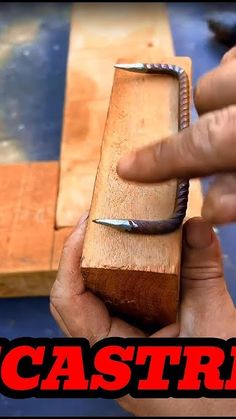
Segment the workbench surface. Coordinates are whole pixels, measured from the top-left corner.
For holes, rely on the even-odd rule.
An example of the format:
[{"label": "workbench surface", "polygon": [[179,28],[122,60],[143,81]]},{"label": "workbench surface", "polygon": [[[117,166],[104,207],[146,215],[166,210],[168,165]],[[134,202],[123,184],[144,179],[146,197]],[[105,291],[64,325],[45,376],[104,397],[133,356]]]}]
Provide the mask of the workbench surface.
[{"label": "workbench surface", "polygon": [[[41,3],[1,3],[0,10],[0,163],[24,161],[58,160],[59,156],[63,110],[66,64],[69,37],[71,4]],[[193,63],[193,79],[195,84],[198,77],[208,70],[217,65],[226,48],[214,41],[205,21],[205,16],[209,11],[220,10],[236,10],[236,3],[169,3],[168,5],[176,55],[191,56]],[[57,337],[61,335],[50,314],[48,298],[21,298],[0,300],[0,336],[11,338],[23,336],[44,337]],[[97,400],[75,399],[13,400],[0,396],[1,416],[85,416],[89,415],[104,416],[129,415],[120,409],[113,400]],[[224,254],[225,272],[231,294],[236,302],[236,255],[234,249],[236,227],[232,225],[219,230]],[[193,119],[197,115],[193,110]],[[202,186],[206,187],[206,181]]]}]

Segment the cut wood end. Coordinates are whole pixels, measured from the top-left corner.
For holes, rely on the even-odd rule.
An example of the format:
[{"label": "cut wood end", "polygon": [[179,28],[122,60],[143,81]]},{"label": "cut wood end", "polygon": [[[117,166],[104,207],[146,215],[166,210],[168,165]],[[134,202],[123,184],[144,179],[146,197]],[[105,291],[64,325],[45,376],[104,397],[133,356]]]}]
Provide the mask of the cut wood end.
[{"label": "cut wood end", "polygon": [[120,317],[138,327],[146,330],[150,328],[156,329],[167,325],[176,321],[179,288],[178,279],[178,274],[159,274],[151,272],[147,272],[124,270],[123,271],[100,268],[82,267],[82,274],[91,291],[101,298],[112,314]]}]

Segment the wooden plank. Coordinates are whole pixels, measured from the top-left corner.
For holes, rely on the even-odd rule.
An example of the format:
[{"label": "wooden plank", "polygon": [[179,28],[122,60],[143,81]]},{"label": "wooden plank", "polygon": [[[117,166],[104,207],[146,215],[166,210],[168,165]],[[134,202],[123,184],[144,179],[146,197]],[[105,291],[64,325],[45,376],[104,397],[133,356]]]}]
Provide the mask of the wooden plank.
[{"label": "wooden plank", "polygon": [[[142,3],[111,3],[103,2],[95,3],[87,2],[89,3],[77,2],[74,6],[72,18],[72,24],[71,41],[73,45],[73,49],[89,49],[110,47],[111,49],[124,45],[128,45],[131,47],[138,43],[142,47],[153,46],[160,47],[163,51],[165,48],[169,51],[173,50],[173,45],[167,13],[164,3],[153,4],[148,2]],[[165,46],[161,43],[165,35]]]},{"label": "wooden plank", "polygon": [[1,272],[0,275],[0,298],[24,297],[28,297],[49,296],[51,288],[56,277],[56,271],[51,270],[49,271],[42,271],[20,272],[7,273]]},{"label": "wooden plank", "polygon": [[[130,150],[163,138],[178,130],[178,82],[173,77],[130,73],[118,70],[115,76],[102,147],[101,158],[98,170],[84,246],[82,262],[82,271],[88,287],[97,294],[118,314],[127,316],[140,325],[165,325],[175,321],[177,312],[181,250],[181,230],[162,236],[145,236],[125,234],[93,223],[93,218],[129,218],[152,219],[168,217],[173,211],[176,194],[176,180],[154,185],[139,185],[123,181],[116,173],[116,166],[120,157]],[[183,66],[191,78],[191,61],[187,58],[178,57],[163,59],[155,55],[151,61],[166,62]],[[146,61],[147,57],[141,56],[136,61]]]},{"label": "wooden plank", "polygon": [[79,215],[90,207],[93,186],[100,154],[100,148],[107,112],[114,73],[113,65],[119,58],[135,54],[141,56],[148,50],[154,50],[162,55],[168,54],[173,56],[173,45],[167,13],[164,4],[160,3],[101,3],[97,4],[89,3],[78,3],[73,10],[68,63],[63,133],[61,149],[61,162],[60,181],[56,221],[58,227],[73,226]]},{"label": "wooden plank", "polygon": [[[56,200],[58,185],[58,162],[41,162],[39,163],[26,163],[0,166],[0,234],[1,238],[0,243],[0,277],[2,280],[10,275],[18,274],[22,275],[27,272],[45,272],[50,271],[53,247],[54,235],[55,213]],[[1,284],[2,296],[4,293],[3,289]]]}]

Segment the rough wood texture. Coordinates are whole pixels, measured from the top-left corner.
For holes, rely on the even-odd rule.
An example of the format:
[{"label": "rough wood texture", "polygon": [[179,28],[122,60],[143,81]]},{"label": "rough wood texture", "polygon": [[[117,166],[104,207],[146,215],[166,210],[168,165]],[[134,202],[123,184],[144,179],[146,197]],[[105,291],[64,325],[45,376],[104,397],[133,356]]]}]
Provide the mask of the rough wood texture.
[{"label": "rough wood texture", "polygon": [[[159,185],[135,185],[121,180],[116,173],[116,164],[120,157],[133,148],[142,146],[162,138],[178,130],[178,82],[170,76],[144,75],[117,70],[115,76],[106,126],[103,140],[102,149],[83,252],[82,271],[88,287],[101,297],[116,312],[138,322],[142,327],[153,324],[163,326],[175,320],[177,311],[181,249],[181,231],[162,236],[146,236],[126,234],[92,223],[93,218],[135,218],[154,219],[168,217],[173,211],[176,192],[176,180]],[[161,59],[157,56],[136,57],[138,61],[165,62],[183,66],[191,77],[191,61],[187,58],[173,58]],[[199,214],[198,208],[190,211]]]},{"label": "rough wood texture", "polygon": [[79,215],[89,209],[100,152],[100,147],[104,129],[114,73],[113,65],[118,58],[128,56],[133,53],[142,57],[143,51],[156,49],[160,55],[173,55],[173,49],[172,38],[167,13],[165,7],[162,3],[100,3],[96,4],[86,3],[76,3],[73,12],[68,65],[63,134],[61,150],[61,170],[56,222],[58,227],[72,226],[77,220]]},{"label": "rough wood texture", "polygon": [[[51,277],[48,273],[51,269],[54,235],[55,212],[57,191],[58,187],[58,162],[41,162],[39,163],[26,163],[0,166],[0,238],[0,296],[31,295],[42,295],[49,292],[48,283],[44,283],[44,276]],[[32,281],[28,279],[32,273]],[[42,290],[43,294],[39,291]]]}]

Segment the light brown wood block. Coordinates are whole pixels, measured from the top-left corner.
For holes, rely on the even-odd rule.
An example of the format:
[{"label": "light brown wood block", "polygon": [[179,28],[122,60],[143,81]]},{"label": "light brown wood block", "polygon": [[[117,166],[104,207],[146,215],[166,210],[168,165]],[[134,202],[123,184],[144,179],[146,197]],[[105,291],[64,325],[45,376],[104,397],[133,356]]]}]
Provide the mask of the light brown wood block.
[{"label": "light brown wood block", "polygon": [[63,132],[61,150],[61,162],[59,191],[56,220],[57,227],[73,226],[79,215],[89,208],[100,154],[100,150],[114,74],[114,64],[118,58],[134,55],[142,57],[150,49],[150,54],[173,55],[173,45],[167,12],[163,3],[126,3],[118,4],[100,3],[96,4],[86,3],[77,3],[73,9],[68,62]]},{"label": "light brown wood block", "polygon": [[[58,185],[58,162],[41,162],[39,163],[28,163],[4,165],[0,165],[0,238],[0,296],[6,296],[9,290],[10,296],[17,295],[31,295],[42,290],[44,294],[49,292],[48,285],[44,281],[45,276],[50,279],[52,275],[51,270],[51,264],[53,248],[56,200]],[[28,280],[31,276],[35,279]]]},{"label": "light brown wood block", "polygon": [[[176,180],[154,185],[139,185],[126,182],[119,178],[116,172],[116,166],[120,157],[130,150],[157,141],[178,130],[178,82],[172,76],[158,75],[145,75],[117,70],[114,81],[102,147],[101,157],[98,169],[89,220],[85,239],[82,262],[82,272],[88,287],[103,299],[112,310],[127,319],[138,323],[139,326],[156,325],[163,326],[175,321],[178,303],[179,277],[181,250],[181,230],[162,236],[147,236],[124,233],[93,223],[92,218],[117,218],[160,219],[168,217],[173,212],[176,194]],[[191,62],[189,58],[177,57],[163,59],[155,55],[150,62],[164,62],[180,65],[186,69],[191,81]],[[139,62],[151,57],[136,57]]]}]

